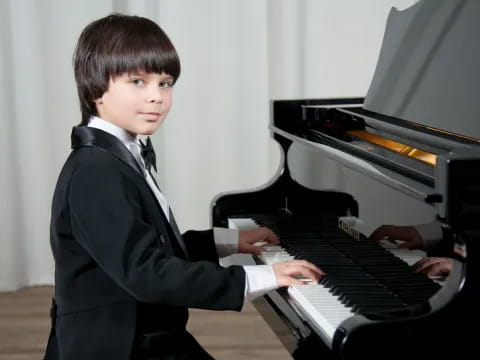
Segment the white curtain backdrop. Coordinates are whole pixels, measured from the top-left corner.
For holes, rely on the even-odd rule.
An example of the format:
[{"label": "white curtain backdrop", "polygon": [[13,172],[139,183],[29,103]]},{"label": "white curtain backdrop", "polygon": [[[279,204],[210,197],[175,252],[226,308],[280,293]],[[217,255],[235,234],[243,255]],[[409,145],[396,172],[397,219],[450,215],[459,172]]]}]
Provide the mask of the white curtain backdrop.
[{"label": "white curtain backdrop", "polygon": [[171,203],[182,229],[209,227],[210,200],[220,192],[245,190],[265,183],[273,176],[279,164],[279,152],[268,131],[269,101],[273,99],[351,96],[364,96],[371,80],[382,40],[386,17],[392,5],[402,9],[413,4],[415,0],[173,0],[0,0],[0,290],[12,290],[28,285],[53,284],[54,267],[49,244],[50,203],[57,176],[69,152],[71,128],[81,120],[73,76],[71,59],[76,40],[86,24],[113,11],[146,16],[159,23],[177,47],[182,63],[182,73],[174,91],[174,105],[167,121],[153,138],[159,165],[158,180]]}]

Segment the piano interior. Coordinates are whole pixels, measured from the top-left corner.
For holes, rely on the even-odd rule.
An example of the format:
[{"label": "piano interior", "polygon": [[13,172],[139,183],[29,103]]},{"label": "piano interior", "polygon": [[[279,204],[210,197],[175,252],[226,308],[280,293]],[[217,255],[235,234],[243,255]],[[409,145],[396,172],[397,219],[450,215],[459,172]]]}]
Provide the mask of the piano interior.
[{"label": "piano interior", "polygon": [[[476,321],[480,282],[478,270],[480,217],[480,113],[476,98],[480,93],[477,81],[475,94],[466,93],[474,86],[464,75],[464,71],[471,71],[471,77],[479,79],[480,47],[465,50],[468,54],[456,53],[455,64],[443,60],[442,53],[452,46],[451,41],[461,36],[468,38],[480,33],[480,24],[472,13],[480,13],[480,3],[467,1],[421,1],[403,14],[393,11],[390,16],[376,72],[367,96],[356,98],[275,100],[271,102],[271,135],[281,148],[281,163],[276,175],[268,184],[249,191],[219,194],[212,202],[212,225],[239,228],[268,226],[279,235],[280,246],[267,246],[264,253],[250,260],[261,265],[294,258],[308,260],[323,269],[326,274],[319,283],[280,289],[269,293],[253,303],[295,359],[325,358],[346,359],[365,357],[372,359],[402,359],[406,357],[464,355],[475,351],[474,334],[466,328],[467,321]],[[384,224],[412,225],[437,221],[443,233],[437,253],[402,249],[389,242],[375,242],[367,238],[375,228]],[[410,266],[423,257],[433,255],[454,258],[454,268],[446,279],[430,278]],[[456,101],[445,107],[441,83],[457,82],[459,77],[468,83]],[[406,21],[405,33],[392,35],[388,25],[393,21]],[[421,44],[422,50],[410,64],[400,63],[395,58],[408,58]],[[427,23],[435,30],[415,35]],[[458,103],[469,108],[459,110]],[[431,89],[428,97],[422,92]],[[398,85],[391,86],[396,78]]]}]

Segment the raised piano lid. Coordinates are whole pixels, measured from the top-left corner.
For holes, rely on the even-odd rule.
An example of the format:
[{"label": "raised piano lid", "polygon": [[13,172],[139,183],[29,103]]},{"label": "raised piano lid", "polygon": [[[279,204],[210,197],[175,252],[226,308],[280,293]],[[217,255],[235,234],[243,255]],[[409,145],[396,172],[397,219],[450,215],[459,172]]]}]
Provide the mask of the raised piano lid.
[{"label": "raised piano lid", "polygon": [[476,0],[424,0],[402,11],[392,9],[389,15],[383,42],[373,79],[364,102],[364,109],[373,112],[405,120],[428,127],[480,139],[480,108],[479,104],[480,88],[480,43],[477,38],[480,33],[480,2]]},{"label": "raised piano lid", "polygon": [[[349,112],[358,111],[359,107],[352,107],[359,99],[311,99],[309,100],[282,100],[273,102],[273,121],[270,127],[274,134],[288,139],[294,142],[302,143],[313,148],[327,157],[378,181],[422,201],[434,191],[434,167],[403,156],[370,143],[361,140],[357,141],[343,141],[342,136],[338,137],[328,132],[317,130],[315,125],[306,125],[301,123],[310,122],[305,117],[305,109],[314,110],[311,116],[315,117],[315,113],[326,111],[342,111]],[[395,128],[397,134],[402,127]],[[395,138],[393,134],[388,134],[389,138]]]},{"label": "raised piano lid", "polygon": [[[480,11],[480,2],[473,0],[424,0],[403,11],[392,9],[388,19],[383,43],[376,70],[367,95],[362,104],[355,98],[350,105],[343,99],[330,103],[308,100],[301,104],[302,108],[329,108],[336,105],[343,112],[361,120],[362,128],[356,133],[349,131],[355,141],[348,143],[337,142],[325,133],[317,132],[319,139],[311,138],[306,139],[333,146],[351,154],[358,155],[367,161],[360,171],[369,172],[375,177],[385,179],[391,177],[393,186],[398,187],[398,182],[407,183],[402,176],[377,174],[383,169],[372,169],[372,165],[380,165],[424,185],[407,186],[406,190],[418,190],[420,197],[428,195],[428,187],[435,188],[435,167],[437,156],[449,157],[451,153],[461,154],[466,148],[480,146],[480,108],[477,103],[480,92],[480,72],[477,67],[480,62],[480,42],[476,41],[480,30],[478,18]],[[375,145],[369,148],[369,143],[362,134],[368,137],[379,137],[380,142],[397,142],[404,150],[392,151],[374,140],[369,142]],[[281,120],[274,122],[272,129],[290,130]],[[405,150],[410,150],[406,157]]]}]

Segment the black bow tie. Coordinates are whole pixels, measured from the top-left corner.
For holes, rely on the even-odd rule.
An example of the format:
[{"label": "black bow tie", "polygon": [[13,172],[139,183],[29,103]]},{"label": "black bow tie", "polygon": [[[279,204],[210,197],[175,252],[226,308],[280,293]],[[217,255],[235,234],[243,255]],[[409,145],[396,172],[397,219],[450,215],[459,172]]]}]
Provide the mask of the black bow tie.
[{"label": "black bow tie", "polygon": [[155,151],[154,151],[150,137],[148,137],[145,145],[142,141],[140,141],[141,147],[141,154],[143,159],[145,163],[145,167],[149,172],[152,166],[153,166],[154,170],[157,171],[156,164],[156,160]]}]

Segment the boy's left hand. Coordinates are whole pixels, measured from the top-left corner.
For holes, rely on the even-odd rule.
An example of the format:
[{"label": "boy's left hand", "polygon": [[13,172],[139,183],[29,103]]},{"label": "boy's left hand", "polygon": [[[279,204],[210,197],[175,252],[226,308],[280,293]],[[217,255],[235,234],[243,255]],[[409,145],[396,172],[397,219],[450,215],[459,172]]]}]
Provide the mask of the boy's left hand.
[{"label": "boy's left hand", "polygon": [[263,227],[249,230],[240,230],[239,235],[238,252],[241,253],[252,254],[259,255],[263,248],[262,246],[254,245],[255,244],[261,242],[273,244],[275,245],[279,243],[278,237],[269,228]]}]

